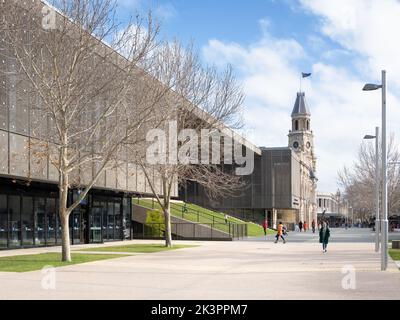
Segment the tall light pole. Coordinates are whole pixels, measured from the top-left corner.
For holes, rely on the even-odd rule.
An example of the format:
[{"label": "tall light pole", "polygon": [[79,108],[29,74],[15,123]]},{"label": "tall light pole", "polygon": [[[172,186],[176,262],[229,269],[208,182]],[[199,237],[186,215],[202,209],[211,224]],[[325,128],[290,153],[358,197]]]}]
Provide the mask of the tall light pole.
[{"label": "tall light pole", "polygon": [[386,123],[386,71],[382,70],[382,82],[380,85],[374,84],[366,84],[363,89],[365,91],[371,91],[379,89],[382,89],[382,169],[382,214],[381,229],[382,233],[381,240],[381,270],[383,271],[387,270],[388,260],[388,210],[387,187],[387,162]]},{"label": "tall light pole", "polygon": [[380,243],[380,222],[379,205],[380,193],[379,188],[380,180],[380,176],[379,171],[380,173],[379,164],[379,127],[376,127],[375,134],[375,136],[369,135],[367,135],[363,138],[367,140],[370,139],[375,139],[375,212],[375,247],[375,251],[379,253],[380,246],[379,241]]}]

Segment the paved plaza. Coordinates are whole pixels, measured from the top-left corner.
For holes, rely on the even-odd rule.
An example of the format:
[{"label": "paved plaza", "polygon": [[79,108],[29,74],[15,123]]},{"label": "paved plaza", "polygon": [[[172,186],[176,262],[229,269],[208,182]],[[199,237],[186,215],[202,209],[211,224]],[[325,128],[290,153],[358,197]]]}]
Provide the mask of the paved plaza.
[{"label": "paved plaza", "polygon": [[[58,268],[56,274],[56,290],[46,290],[42,288],[43,274],[39,271],[24,273],[0,273],[0,299],[170,299],[174,300],[191,299],[254,299],[258,300],[271,299],[400,299],[400,272],[394,262],[390,259],[388,272],[380,272],[380,255],[374,252],[373,234],[370,230],[350,229],[338,229],[332,231],[332,241],[329,246],[327,254],[323,254],[319,244],[317,235],[290,233],[287,243],[273,244],[273,236],[232,242],[205,242],[185,241],[180,243],[200,245],[197,247],[150,254],[137,254],[120,258]],[[15,254],[26,254],[59,251],[59,248],[25,250],[0,252],[0,256]],[[132,241],[132,243],[161,243],[158,241]],[[354,283],[355,289],[351,288]]]}]

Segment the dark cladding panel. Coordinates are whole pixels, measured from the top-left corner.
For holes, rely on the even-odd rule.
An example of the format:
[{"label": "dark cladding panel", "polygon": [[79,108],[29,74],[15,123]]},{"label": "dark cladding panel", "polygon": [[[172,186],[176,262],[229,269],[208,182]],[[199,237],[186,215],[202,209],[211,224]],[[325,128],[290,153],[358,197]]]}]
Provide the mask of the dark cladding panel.
[{"label": "dark cladding panel", "polygon": [[292,207],[291,201],[292,197],[291,193],[292,187],[292,180],[291,176],[292,172],[291,167],[291,149],[267,149],[263,151],[263,193],[265,201],[264,204],[264,208],[289,209]]},{"label": "dark cladding panel", "polygon": [[[205,193],[204,188],[195,184],[191,184],[187,189],[187,200],[206,207],[211,207],[216,209],[247,210],[263,210],[272,208],[281,209],[292,209],[292,181],[297,181],[292,176],[293,172],[292,167],[292,151],[288,148],[280,149],[264,149],[261,156],[255,155],[254,172],[250,175],[242,177],[246,182],[246,187],[235,197],[230,196],[214,201],[210,200]],[[184,199],[184,188],[181,192],[181,198]]]}]

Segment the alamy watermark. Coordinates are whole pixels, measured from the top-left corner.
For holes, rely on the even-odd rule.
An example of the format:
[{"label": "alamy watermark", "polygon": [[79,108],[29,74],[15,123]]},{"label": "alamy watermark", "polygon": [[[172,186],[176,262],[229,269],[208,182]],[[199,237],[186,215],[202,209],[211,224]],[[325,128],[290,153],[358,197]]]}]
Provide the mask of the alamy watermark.
[{"label": "alamy watermark", "polygon": [[344,290],[356,290],[356,270],[354,266],[350,265],[344,265],[341,272],[345,275],[342,279],[341,285]]},{"label": "alamy watermark", "polygon": [[56,290],[56,269],[52,266],[46,266],[41,270],[41,274],[43,275],[41,282],[41,288],[44,290]]},{"label": "alamy watermark", "polygon": [[146,136],[146,141],[150,144],[146,151],[146,159],[147,163],[153,165],[163,164],[175,165],[179,164],[184,165],[195,164],[210,165],[216,165],[223,164],[235,166],[235,174],[241,176],[253,174],[254,168],[254,152],[248,148],[246,148],[231,135],[223,133],[216,129],[203,129],[199,132],[193,129],[183,129],[178,132],[178,126],[176,121],[170,121],[168,124],[168,132],[161,129],[153,129],[149,130]]},{"label": "alamy watermark", "polygon": [[55,9],[46,5],[44,5],[42,9],[42,28],[45,30],[52,30],[56,29],[56,13]]}]

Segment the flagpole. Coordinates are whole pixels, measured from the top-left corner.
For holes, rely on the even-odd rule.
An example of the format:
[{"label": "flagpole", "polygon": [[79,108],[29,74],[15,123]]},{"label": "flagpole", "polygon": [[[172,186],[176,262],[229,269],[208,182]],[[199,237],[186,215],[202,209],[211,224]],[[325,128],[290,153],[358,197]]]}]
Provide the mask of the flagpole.
[{"label": "flagpole", "polygon": [[302,74],[300,74],[300,94],[302,91]]}]

